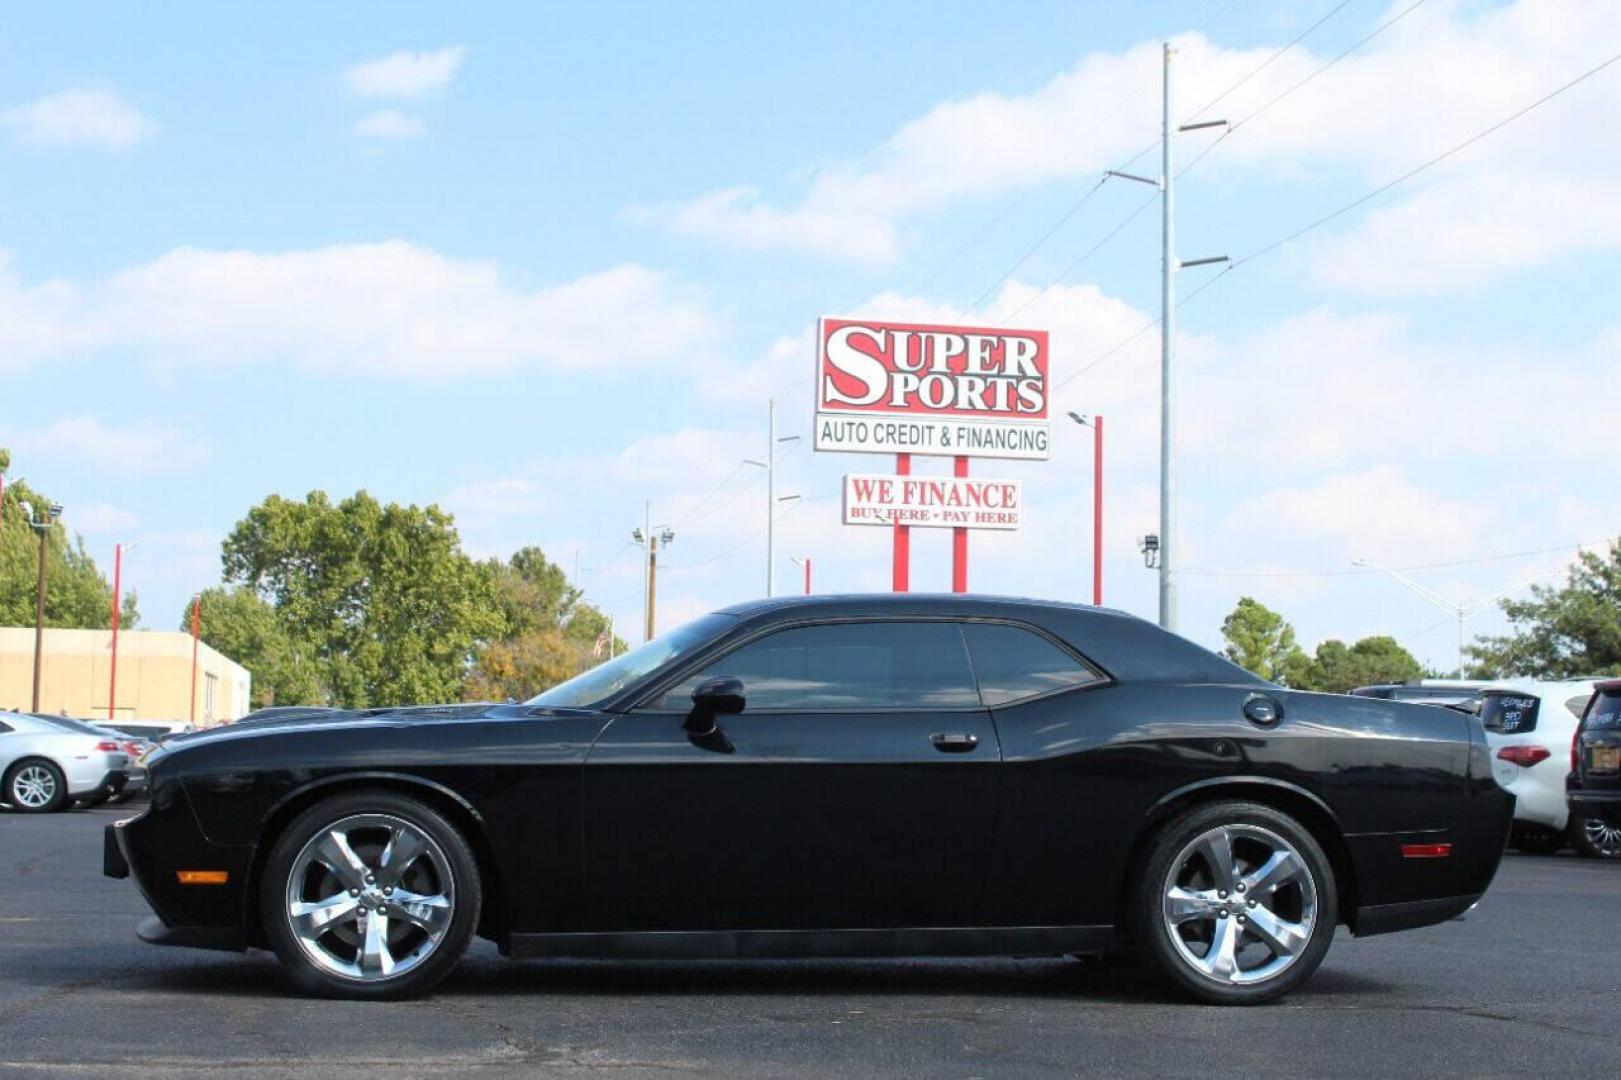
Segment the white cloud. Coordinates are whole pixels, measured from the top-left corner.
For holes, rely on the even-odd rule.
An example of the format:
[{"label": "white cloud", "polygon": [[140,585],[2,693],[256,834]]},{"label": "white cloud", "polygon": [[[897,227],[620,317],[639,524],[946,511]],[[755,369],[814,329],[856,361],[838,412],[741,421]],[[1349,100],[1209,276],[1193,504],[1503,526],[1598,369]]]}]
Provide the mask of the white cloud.
[{"label": "white cloud", "polygon": [[385,109],[370,113],[356,121],[351,130],[352,134],[361,138],[391,140],[413,139],[422,136],[425,130],[422,122],[419,118],[395,109]]},{"label": "white cloud", "polygon": [[29,103],[0,109],[0,128],[8,130],[17,142],[27,145],[54,147],[87,147],[115,152],[125,151],[153,137],[160,127],[113,90],[97,88],[75,88],[41,97]]},{"label": "white cloud", "polygon": [[85,415],[56,421],[38,429],[0,429],[0,437],[10,443],[19,458],[24,456],[43,465],[57,463],[127,475],[147,475],[192,470],[208,458],[208,447],[179,429],[140,424],[124,426],[104,424],[97,416]]},{"label": "white cloud", "polygon": [[105,503],[89,503],[71,507],[66,514],[67,524],[76,531],[92,536],[110,534],[125,535],[139,527],[140,519],[133,513]]},{"label": "white cloud", "polygon": [[[1304,44],[1287,51],[1227,96],[1213,113],[1240,121],[1277,97],[1279,102],[1225,139],[1200,172],[1265,169],[1272,179],[1293,177],[1315,186],[1350,171],[1368,185],[1386,181],[1519,109],[1604,58],[1605,42],[1621,38],[1621,6],[1605,0],[1523,0],[1499,7],[1437,2],[1418,9],[1298,91],[1279,98],[1328,62]],[[857,157],[817,168],[799,196],[768,200],[751,188],[727,188],[636,213],[674,232],[752,250],[779,249],[873,263],[896,255],[901,223],[958,200],[1098,174],[1150,145],[1158,124],[1159,45],[1146,42],[1117,53],[1093,53],[1027,94],[983,93],[944,103],[903,124],[878,146]],[[1417,284],[1428,291],[1464,287],[1518,266],[1541,264],[1567,251],[1621,246],[1621,147],[1593,133],[1612,127],[1618,71],[1613,69],[1377,203],[1367,229],[1317,246],[1314,273],[1324,283],[1383,291]],[[1268,60],[1281,42],[1229,50],[1196,33],[1176,38],[1179,111],[1186,117]],[[1366,31],[1407,7],[1405,2],[1369,15]]]},{"label": "white cloud", "polygon": [[395,240],[280,252],[230,251],[181,248],[89,284],[55,281],[26,286],[0,266],[0,354],[13,370],[49,358],[79,356],[107,348],[133,348],[154,367],[219,367],[258,362],[285,364],[309,373],[443,379],[532,367],[554,370],[617,370],[658,364],[686,355],[715,336],[718,321],[695,293],[642,266],[626,264],[549,287],[526,287],[509,280],[493,262],[450,257],[407,242]]},{"label": "white cloud", "polygon": [[352,92],[363,97],[398,99],[418,99],[443,91],[455,77],[466,55],[465,47],[455,46],[422,52],[398,51],[355,64],[345,71],[344,80]]}]

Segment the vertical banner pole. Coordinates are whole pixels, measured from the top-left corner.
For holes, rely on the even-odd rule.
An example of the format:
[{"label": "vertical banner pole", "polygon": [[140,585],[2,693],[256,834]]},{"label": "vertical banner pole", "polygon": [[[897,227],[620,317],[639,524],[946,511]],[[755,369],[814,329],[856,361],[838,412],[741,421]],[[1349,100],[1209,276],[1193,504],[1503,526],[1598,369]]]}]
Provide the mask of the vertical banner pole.
[{"label": "vertical banner pole", "polygon": [[1095,606],[1102,606],[1103,556],[1103,460],[1104,450],[1103,417],[1097,414],[1094,418],[1094,495],[1093,518],[1093,602]]},{"label": "vertical banner pole", "polygon": [[120,625],[120,606],[122,543],[115,545],[115,563],[111,609],[111,641],[109,689],[108,721],[116,720],[115,707],[118,652],[118,637]]},{"label": "vertical banner pole", "polygon": [[[968,590],[968,529],[964,527],[953,527],[952,592],[965,594]],[[954,475],[958,478],[965,478],[969,476],[969,457],[959,455],[954,458]]]},{"label": "vertical banner pole", "polygon": [[192,605],[191,618],[191,628],[193,639],[191,678],[190,713],[189,722],[191,727],[195,729],[196,723],[196,692],[198,661],[198,645],[200,634],[200,597],[194,597]]},{"label": "vertical banner pole", "polygon": [[[909,592],[909,554],[910,526],[895,524],[893,528],[893,553],[892,592]],[[899,453],[896,457],[896,474],[902,476],[910,475],[911,454]]]}]

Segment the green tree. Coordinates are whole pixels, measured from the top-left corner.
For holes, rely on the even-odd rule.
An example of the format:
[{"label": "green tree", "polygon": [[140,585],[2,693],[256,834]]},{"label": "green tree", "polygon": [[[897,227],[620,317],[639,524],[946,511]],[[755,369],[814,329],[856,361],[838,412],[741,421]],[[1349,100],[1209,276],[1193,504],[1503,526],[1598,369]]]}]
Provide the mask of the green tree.
[{"label": "green tree", "polygon": [[1242,597],[1223,623],[1222,634],[1227,644],[1224,652],[1228,659],[1263,679],[1291,685],[1290,678],[1303,668],[1305,658],[1296,641],[1294,629],[1282,616],[1249,597]]},{"label": "green tree", "polygon": [[1616,539],[1605,552],[1581,552],[1569,568],[1564,585],[1534,585],[1527,599],[1502,601],[1501,606],[1511,626],[1510,634],[1480,638],[1469,651],[1474,662],[1472,674],[1482,677],[1520,676],[1549,679],[1621,671],[1621,539]]},{"label": "green tree", "polygon": [[482,650],[463,686],[463,698],[470,701],[493,701],[520,700],[573,676],[586,666],[587,648],[565,636],[562,631],[553,626],[525,631],[512,638],[494,642]]},{"label": "green tree", "polygon": [[1418,661],[1391,636],[1371,636],[1359,640],[1350,646],[1337,639],[1328,639],[1319,644],[1299,683],[1291,683],[1299,688],[1334,693],[1344,693],[1358,686],[1389,682],[1401,682],[1421,677],[1426,673]]},{"label": "green tree", "polygon": [[[200,637],[206,643],[249,669],[252,674],[252,707],[259,708],[274,705],[323,704],[327,702],[315,663],[305,650],[294,644],[279,622],[275,609],[248,586],[206,588],[198,597]],[[180,629],[191,630],[191,606],[188,602],[181,616]]]},{"label": "green tree", "polygon": [[[50,499],[26,483],[7,483],[0,504],[0,625],[27,626],[34,625],[40,538],[30,523],[29,514],[41,522],[48,516]],[[61,523],[54,523],[47,532],[45,624],[51,627],[90,629],[110,628],[112,589],[85,548],[81,537],[71,537]],[[138,606],[134,591],[125,593],[120,610],[121,627],[130,628],[138,623]],[[9,465],[9,455],[0,449],[0,459]]]},{"label": "green tree", "polygon": [[455,700],[479,650],[505,630],[490,571],[462,552],[452,518],[437,507],[384,505],[364,491],[336,504],[318,490],[299,503],[271,495],[239,521],[223,544],[225,580],[250,587],[273,604],[277,621],[292,646],[314,664],[323,698],[349,708]]}]

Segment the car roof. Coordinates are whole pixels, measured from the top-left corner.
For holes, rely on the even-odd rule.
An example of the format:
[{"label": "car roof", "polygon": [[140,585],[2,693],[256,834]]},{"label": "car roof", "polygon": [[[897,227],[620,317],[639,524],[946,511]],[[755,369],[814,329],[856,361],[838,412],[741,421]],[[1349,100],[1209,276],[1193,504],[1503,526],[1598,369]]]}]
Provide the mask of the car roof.
[{"label": "car roof", "polygon": [[1061,611],[1142,622],[1137,616],[1117,609],[1051,600],[981,594],[931,593],[910,593],[873,593],[800,595],[750,600],[719,609],[719,613],[745,617],[797,609],[813,614],[834,611],[841,614],[861,613],[926,614],[965,617],[1002,614],[1036,610]]}]

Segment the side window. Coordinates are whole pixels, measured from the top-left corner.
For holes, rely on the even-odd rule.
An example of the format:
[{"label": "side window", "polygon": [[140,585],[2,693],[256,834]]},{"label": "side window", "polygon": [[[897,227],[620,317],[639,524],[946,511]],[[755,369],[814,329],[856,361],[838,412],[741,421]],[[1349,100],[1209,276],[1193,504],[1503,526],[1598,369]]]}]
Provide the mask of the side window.
[{"label": "side window", "polygon": [[0,734],[11,733],[14,729],[8,724],[3,721],[0,721]]},{"label": "side window", "polygon": [[1583,716],[1594,695],[1583,695],[1571,698],[1565,703],[1567,710],[1579,719]]},{"label": "side window", "polygon": [[964,627],[981,696],[986,707],[996,707],[1051,691],[1072,688],[1102,681],[1099,674],[1041,635],[1017,626],[995,623],[966,623]]},{"label": "side window", "polygon": [[943,622],[860,622],[804,626],[775,632],[735,650],[668,690],[652,707],[683,712],[691,707],[691,692],[702,679],[724,675],[742,679],[747,713],[772,710],[919,709],[977,708],[978,703],[959,626]]}]

